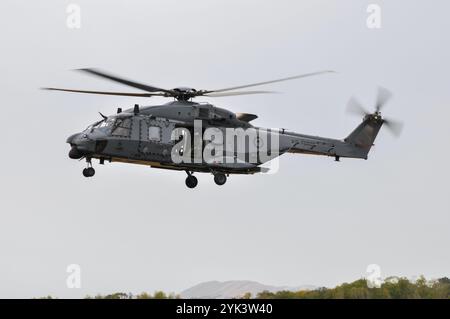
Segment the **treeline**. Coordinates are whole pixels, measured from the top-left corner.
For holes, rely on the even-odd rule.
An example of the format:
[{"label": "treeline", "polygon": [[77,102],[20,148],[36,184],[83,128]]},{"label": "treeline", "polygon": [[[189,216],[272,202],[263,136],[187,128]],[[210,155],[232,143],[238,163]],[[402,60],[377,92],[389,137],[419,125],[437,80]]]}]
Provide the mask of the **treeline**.
[{"label": "treeline", "polygon": [[[334,288],[321,288],[309,291],[299,291],[295,292],[287,291],[281,291],[273,293],[266,291],[257,294],[256,299],[450,299],[450,279],[446,277],[437,280],[429,281],[422,277],[415,281],[411,281],[406,278],[390,277],[385,280],[379,287],[370,288],[369,282],[365,279],[357,280],[351,283],[345,283]],[[243,297],[249,297],[248,294]]]},{"label": "treeline", "polygon": [[[392,277],[388,278],[378,287],[374,287],[365,279],[360,279],[350,283],[345,283],[334,288],[326,288],[324,287],[313,290],[295,291],[281,291],[275,292],[263,291],[254,296],[249,293],[244,294],[240,299],[248,299],[252,298],[261,299],[450,299],[450,279],[446,277],[440,279],[428,281],[422,276],[415,282],[403,277]],[[162,291],[156,291],[153,295],[145,292],[139,294],[123,293],[120,292],[106,295],[86,296],[85,299],[179,299],[180,296],[172,293],[168,295]],[[51,295],[40,299],[52,299]]]},{"label": "treeline", "polygon": [[[94,296],[87,295],[84,299],[178,299],[181,297],[178,295],[176,295],[172,293],[168,294],[162,291],[157,291],[153,294],[151,294],[144,292],[139,294],[125,293],[120,292],[111,294],[105,295],[98,294]],[[36,298],[39,299],[55,299],[54,297],[50,296],[45,296],[47,297]]]},{"label": "treeline", "polygon": [[150,294],[145,292],[138,294],[134,295],[131,293],[117,293],[106,295],[86,296],[85,299],[180,299],[179,295],[172,294],[166,294],[165,292],[161,291],[157,291],[153,294]]}]

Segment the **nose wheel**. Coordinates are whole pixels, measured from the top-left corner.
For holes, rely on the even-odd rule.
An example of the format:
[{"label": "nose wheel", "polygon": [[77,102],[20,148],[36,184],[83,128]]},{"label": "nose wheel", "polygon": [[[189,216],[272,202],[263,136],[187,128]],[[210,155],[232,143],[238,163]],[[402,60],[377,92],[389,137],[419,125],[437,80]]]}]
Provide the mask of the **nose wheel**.
[{"label": "nose wheel", "polygon": [[187,177],[185,181],[187,187],[192,189],[196,187],[198,183],[198,181],[196,177],[191,174],[191,173],[187,171],[188,176]]},{"label": "nose wheel", "polygon": [[91,160],[89,159],[87,159],[87,163],[88,167],[84,169],[83,170],[82,172],[84,177],[93,177],[95,174],[95,170],[92,166]]},{"label": "nose wheel", "polygon": [[82,172],[84,177],[93,177],[95,174],[95,169],[93,167],[89,167],[84,169],[83,170]]}]

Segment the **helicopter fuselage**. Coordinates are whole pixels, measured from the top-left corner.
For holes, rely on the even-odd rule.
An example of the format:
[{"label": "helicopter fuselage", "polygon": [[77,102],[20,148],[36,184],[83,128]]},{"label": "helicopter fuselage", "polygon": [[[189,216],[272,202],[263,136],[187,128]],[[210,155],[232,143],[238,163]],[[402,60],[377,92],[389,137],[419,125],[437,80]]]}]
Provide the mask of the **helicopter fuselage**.
[{"label": "helicopter fuselage", "polygon": [[[108,117],[90,126],[82,132],[71,136],[66,140],[72,146],[69,156],[75,159],[85,157],[89,161],[93,158],[99,159],[102,164],[106,161],[140,164],[163,169],[184,170],[188,172],[203,172],[227,174],[251,174],[264,171],[260,165],[286,152],[331,156],[337,159],[341,157],[366,158],[367,154],[364,149],[342,140],[332,139],[295,133],[281,129],[272,129],[256,128],[244,119],[254,119],[248,114],[236,114],[225,109],[219,108],[207,103],[197,103],[185,101],[175,101],[168,104],[130,109]],[[198,147],[202,155],[208,141],[203,136],[207,130],[212,128],[222,132],[226,135],[225,131],[231,129],[254,130],[268,137],[269,142],[277,141],[276,149],[272,150],[263,158],[257,154],[264,147],[267,154],[267,143],[262,142],[260,136],[248,136],[244,148],[232,147],[231,151],[224,151],[222,160],[208,160],[176,162],[173,158],[174,152],[180,154],[187,152],[194,153]],[[175,129],[183,128],[190,132],[190,138],[184,138],[180,143],[180,136],[174,135]],[[200,143],[192,143],[196,134],[200,135]],[[194,126],[200,122],[201,131],[195,131]]]}]

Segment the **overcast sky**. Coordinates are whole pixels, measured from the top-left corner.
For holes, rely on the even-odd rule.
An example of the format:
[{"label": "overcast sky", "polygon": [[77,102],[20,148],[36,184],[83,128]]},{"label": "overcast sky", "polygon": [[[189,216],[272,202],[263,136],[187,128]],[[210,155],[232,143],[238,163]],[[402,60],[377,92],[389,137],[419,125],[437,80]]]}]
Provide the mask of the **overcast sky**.
[{"label": "overcast sky", "polygon": [[[178,292],[203,281],[246,279],[272,285],[334,285],[364,277],[369,264],[379,264],[383,277],[392,275],[437,277],[450,276],[450,201],[448,191],[449,170],[450,64],[448,1],[331,1],[230,0],[224,1],[73,1],[81,7],[81,29],[69,29],[66,24],[68,1],[4,1],[0,1],[0,28],[1,48],[0,71],[2,126],[0,242],[0,297],[36,297],[50,294],[61,297],[79,297],[96,293],[156,291]],[[82,67],[98,67],[136,80],[166,88],[186,85],[200,89],[212,89],[327,69],[339,72],[265,87],[284,94],[265,96],[244,96],[210,99],[215,105],[235,111],[259,114],[255,126],[286,128],[298,132],[338,138],[345,137],[362,119],[345,114],[345,105],[353,94],[372,110],[378,84],[390,89],[395,95],[383,113],[406,123],[401,137],[395,140],[385,129],[381,131],[367,161],[345,159],[338,164],[331,158],[289,154],[281,156],[279,172],[273,175],[231,176],[225,186],[216,186],[211,175],[199,174],[199,186],[194,190],[186,189],[184,173],[116,163],[98,166],[95,178],[87,179],[80,174],[86,163],[68,159],[67,137],[99,119],[98,111],[111,115],[118,106],[162,104],[167,100],[67,94],[37,90],[44,85],[97,90],[126,90],[128,88],[69,70]],[[367,29],[367,7],[371,2],[381,5],[382,29]],[[81,266],[81,289],[68,289],[66,283],[68,264]]]}]

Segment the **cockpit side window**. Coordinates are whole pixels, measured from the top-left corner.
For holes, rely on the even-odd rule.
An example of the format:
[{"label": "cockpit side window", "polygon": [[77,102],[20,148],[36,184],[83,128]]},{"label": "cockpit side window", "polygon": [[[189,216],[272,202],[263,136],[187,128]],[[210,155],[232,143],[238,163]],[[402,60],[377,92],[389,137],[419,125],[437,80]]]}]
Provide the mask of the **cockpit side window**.
[{"label": "cockpit side window", "polygon": [[112,127],[111,135],[116,136],[125,137],[129,137],[131,133],[131,128],[132,122],[131,118],[117,118],[114,123]]}]

